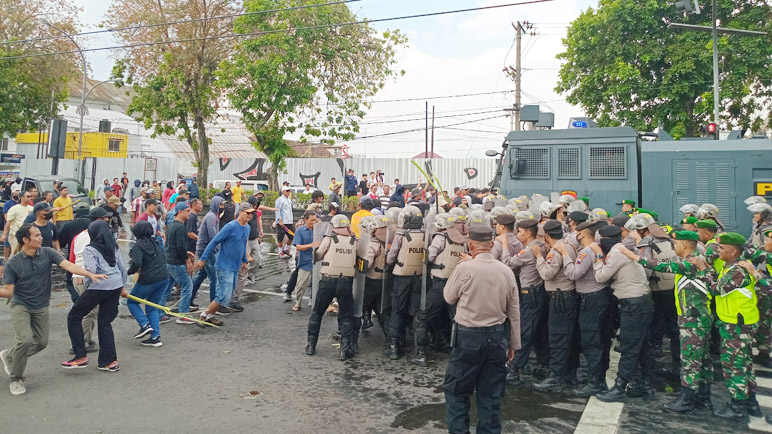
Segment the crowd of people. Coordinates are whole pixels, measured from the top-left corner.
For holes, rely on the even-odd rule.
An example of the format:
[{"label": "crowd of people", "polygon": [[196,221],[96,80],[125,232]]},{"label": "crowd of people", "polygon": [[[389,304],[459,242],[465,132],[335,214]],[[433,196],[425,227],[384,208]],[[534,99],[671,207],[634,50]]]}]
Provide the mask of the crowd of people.
[{"label": "crowd of people", "polygon": [[[360,332],[374,326],[373,315],[384,333],[384,356],[396,361],[408,352],[411,363],[428,367],[428,352],[452,350],[444,382],[449,431],[469,429],[469,397],[476,392],[480,426],[495,431],[500,421],[500,401],[505,385],[529,382],[540,391],[563,391],[612,403],[653,394],[652,377],[658,374],[679,376],[681,393],[663,409],[674,414],[711,409],[716,416],[738,420],[762,414],[756,396],[752,348],[760,350],[757,362],[771,367],[772,323],[772,207],[760,196],[746,200],[754,219],[751,236],[726,231],[713,204],[684,205],[679,222],[659,222],[657,213],[624,200],[619,216],[589,205],[589,199],[563,195],[554,203],[538,194],[507,199],[487,189],[474,190],[464,186],[439,194],[430,182],[407,193],[397,179],[393,187],[383,184],[382,174],[363,175],[360,183],[349,169],[344,194],[359,197],[359,209],[350,217],[341,212],[340,184],[333,178],[328,199],[317,189],[302,217],[295,221],[290,185],[284,183],[274,207],[262,205],[263,191],[248,196],[238,182],[213,196],[206,215],[195,184],[169,182],[162,191],[157,183],[135,181],[133,187],[104,180],[94,207],[73,209],[66,187],[57,189],[55,196],[38,201],[37,193],[11,185],[1,242],[8,241],[0,296],[10,298],[17,344],[0,352],[14,395],[23,394],[26,359],[47,346],[52,263],[64,268],[73,304],[66,321],[74,358],[61,363],[64,369],[88,367],[90,352],[98,351],[98,369],[113,372],[120,370],[111,324],[117,314],[119,297],[134,296],[126,302],[140,329],[134,337],[150,348],[162,346],[160,325],[177,316],[176,324],[224,326],[221,316],[244,310],[238,299],[246,284],[256,282],[261,262],[262,211],[273,211],[279,257],[297,261],[284,291],[293,311],[301,311],[307,287],[312,286],[305,353],[314,356],[325,312],[336,310],[341,361],[358,354]],[[712,409],[713,366],[720,362],[731,399],[725,407]],[[116,241],[126,212],[134,239],[125,265]],[[605,378],[615,337],[620,355],[615,383],[609,388]],[[655,366],[665,335],[669,338],[671,362],[660,373]],[[200,287],[209,279],[209,300],[201,307],[195,303]],[[142,302],[164,306],[174,291],[180,296],[169,313]],[[136,279],[129,294],[126,285],[133,274]]]}]

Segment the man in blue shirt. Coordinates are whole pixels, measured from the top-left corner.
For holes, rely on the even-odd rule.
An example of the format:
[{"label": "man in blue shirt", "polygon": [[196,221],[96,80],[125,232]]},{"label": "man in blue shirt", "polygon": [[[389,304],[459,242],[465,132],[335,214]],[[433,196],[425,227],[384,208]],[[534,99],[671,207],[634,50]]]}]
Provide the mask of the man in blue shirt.
[{"label": "man in blue shirt", "polygon": [[216,276],[217,281],[216,285],[217,291],[215,298],[201,314],[201,319],[219,326],[224,324],[213,316],[218,310],[224,314],[232,312],[227,307],[230,303],[237,281],[237,274],[240,267],[247,268],[248,260],[246,251],[250,229],[248,223],[255,211],[254,207],[247,202],[239,204],[237,219],[225,225],[210,242],[195,265],[195,269],[200,269],[204,267],[208,258],[213,255],[216,247],[221,245],[215,262]]},{"label": "man in blue shirt", "polygon": [[314,210],[306,210],[304,214],[304,219],[305,225],[297,229],[293,242],[296,247],[298,260],[297,265],[298,274],[295,287],[296,300],[292,311],[299,311],[304,292],[310,281],[312,276],[313,262],[313,250],[314,246],[313,229],[317,220],[317,216]]},{"label": "man in blue shirt", "polygon": [[356,192],[358,183],[353,169],[349,169],[347,175],[345,176],[346,188],[346,197],[356,196]]}]

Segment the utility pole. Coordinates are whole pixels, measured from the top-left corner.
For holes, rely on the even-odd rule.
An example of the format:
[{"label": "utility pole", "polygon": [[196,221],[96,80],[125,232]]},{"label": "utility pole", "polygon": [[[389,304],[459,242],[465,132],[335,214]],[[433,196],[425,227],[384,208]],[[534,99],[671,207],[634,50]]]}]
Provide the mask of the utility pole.
[{"label": "utility pole", "polygon": [[429,158],[434,158],[434,128],[435,122],[434,124],[435,116],[435,108],[433,105],[432,110],[432,114],[431,135],[431,153]]},{"label": "utility pole", "polygon": [[510,125],[510,130],[520,131],[521,127],[520,122],[521,96],[522,58],[522,37],[525,33],[534,37],[533,24],[526,21],[521,23],[519,21],[511,24],[516,32],[516,54],[515,67],[505,67],[504,72],[508,77],[514,81],[515,87],[515,103],[512,109],[504,109],[508,112],[511,112]]},{"label": "utility pole", "polygon": [[712,5],[712,31],[713,59],[714,103],[714,122],[716,125],[715,139],[719,139],[719,81],[718,58],[718,48],[717,41],[718,37],[717,26],[717,1],[713,0]]},{"label": "utility pole", "polygon": [[426,121],[425,128],[425,157],[428,153],[429,144],[428,119],[428,100],[425,104],[425,117]]}]

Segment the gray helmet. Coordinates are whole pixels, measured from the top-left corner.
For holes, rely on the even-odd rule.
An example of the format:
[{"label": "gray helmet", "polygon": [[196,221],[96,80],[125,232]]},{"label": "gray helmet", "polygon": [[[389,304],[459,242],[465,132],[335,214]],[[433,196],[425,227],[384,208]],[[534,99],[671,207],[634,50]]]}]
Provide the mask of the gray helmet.
[{"label": "gray helmet", "polygon": [[588,208],[584,201],[576,200],[568,204],[568,212],[580,211],[581,212],[587,212]]},{"label": "gray helmet", "polygon": [[434,223],[436,229],[439,230],[447,229],[453,227],[454,221],[455,221],[455,217],[448,213],[440,213],[435,216]]},{"label": "gray helmet", "polygon": [[500,215],[507,214],[511,213],[507,209],[507,208],[499,206],[495,206],[490,212],[490,217],[495,220],[495,218],[499,216]]},{"label": "gray helmet", "polygon": [[470,227],[475,226],[486,226],[491,227],[491,220],[489,215],[486,215],[486,213],[480,210],[470,211],[470,217],[469,215],[468,223]]},{"label": "gray helmet", "polygon": [[374,229],[383,228],[389,226],[390,222],[390,218],[383,216],[372,216],[369,222],[370,229]]},{"label": "gray helmet", "polygon": [[397,207],[391,207],[386,210],[385,215],[385,216],[389,218],[390,222],[390,224],[396,224],[399,220],[399,216],[401,212],[401,209]]},{"label": "gray helmet", "polygon": [[557,206],[548,201],[545,201],[540,204],[539,208],[541,216],[548,217],[557,209]]},{"label": "gray helmet", "polygon": [[748,211],[754,214],[761,214],[763,220],[767,220],[772,214],[772,206],[766,203],[754,203],[747,207]]},{"label": "gray helmet", "polygon": [[469,205],[470,213],[474,211],[483,211],[484,209],[483,205],[481,204],[471,204]]},{"label": "gray helmet", "polygon": [[715,205],[711,204],[703,204],[699,209],[697,213],[697,218],[701,219],[710,218],[717,218],[719,213],[719,209]]},{"label": "gray helmet", "polygon": [[624,225],[624,228],[630,231],[641,229],[643,229],[647,226],[643,220],[637,217],[645,215],[643,214],[639,214],[631,217]]},{"label": "gray helmet", "polygon": [[752,196],[744,200],[744,203],[749,206],[754,204],[761,203],[766,203],[766,199],[764,197],[758,196]]},{"label": "gray helmet", "polygon": [[514,215],[515,213],[519,211],[516,205],[517,204],[511,203],[504,207],[506,210]]},{"label": "gray helmet", "polygon": [[350,227],[350,222],[347,216],[346,216],[342,214],[338,214],[332,218],[331,223],[333,228],[339,228]]},{"label": "gray helmet", "polygon": [[515,214],[516,222],[519,222],[524,220],[535,219],[535,216],[529,211],[520,211]]},{"label": "gray helmet", "polygon": [[458,221],[460,217],[463,221],[466,221],[467,214],[466,210],[465,210],[461,208],[455,207],[450,209],[448,213],[456,218],[457,222]]},{"label": "gray helmet", "polygon": [[376,217],[373,216],[363,216],[360,221],[359,223],[359,227],[362,231],[363,232],[368,232],[370,228],[371,221]]},{"label": "gray helmet", "polygon": [[529,209],[535,212],[540,209],[541,204],[544,202],[548,201],[548,198],[540,194],[536,193],[531,196],[530,200]]},{"label": "gray helmet", "polygon": [[576,201],[576,200],[573,196],[569,195],[561,195],[559,198],[559,203],[566,204],[570,204]]},{"label": "gray helmet", "polygon": [[696,216],[698,212],[699,208],[697,205],[693,204],[687,204],[682,206],[679,210],[680,212],[684,214],[689,213]]},{"label": "gray helmet", "polygon": [[590,214],[589,220],[591,221],[604,220],[608,219],[609,215],[608,215],[607,211],[601,208],[594,208]]},{"label": "gray helmet", "polygon": [[423,215],[421,211],[417,206],[409,205],[402,209],[399,215],[398,220],[398,226],[408,229],[418,229],[422,228],[423,224]]}]

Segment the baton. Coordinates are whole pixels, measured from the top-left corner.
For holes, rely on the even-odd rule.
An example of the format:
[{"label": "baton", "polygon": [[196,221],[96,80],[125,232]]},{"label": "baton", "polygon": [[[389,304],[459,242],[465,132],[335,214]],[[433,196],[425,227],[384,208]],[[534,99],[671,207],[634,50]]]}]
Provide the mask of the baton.
[{"label": "baton", "polygon": [[295,233],[290,230],[285,226],[287,225],[282,225],[282,226],[287,233],[291,236],[294,237],[295,235]]},{"label": "baton", "polygon": [[435,185],[436,177],[435,177],[433,182],[432,177],[431,177],[425,172],[415,160],[411,160],[411,161],[422,174],[426,177],[428,181],[435,189],[435,190],[445,198],[446,202],[450,202],[449,198],[444,194],[443,190],[439,187],[439,183],[437,182],[437,185]]},{"label": "baton", "polygon": [[138,297],[128,294],[127,298],[140,303],[145,304],[160,310],[164,312],[168,315],[184,318],[191,320],[200,324],[206,325],[217,328],[214,324],[194,318],[188,316],[183,314],[173,312],[168,308],[164,306],[159,305]]}]

